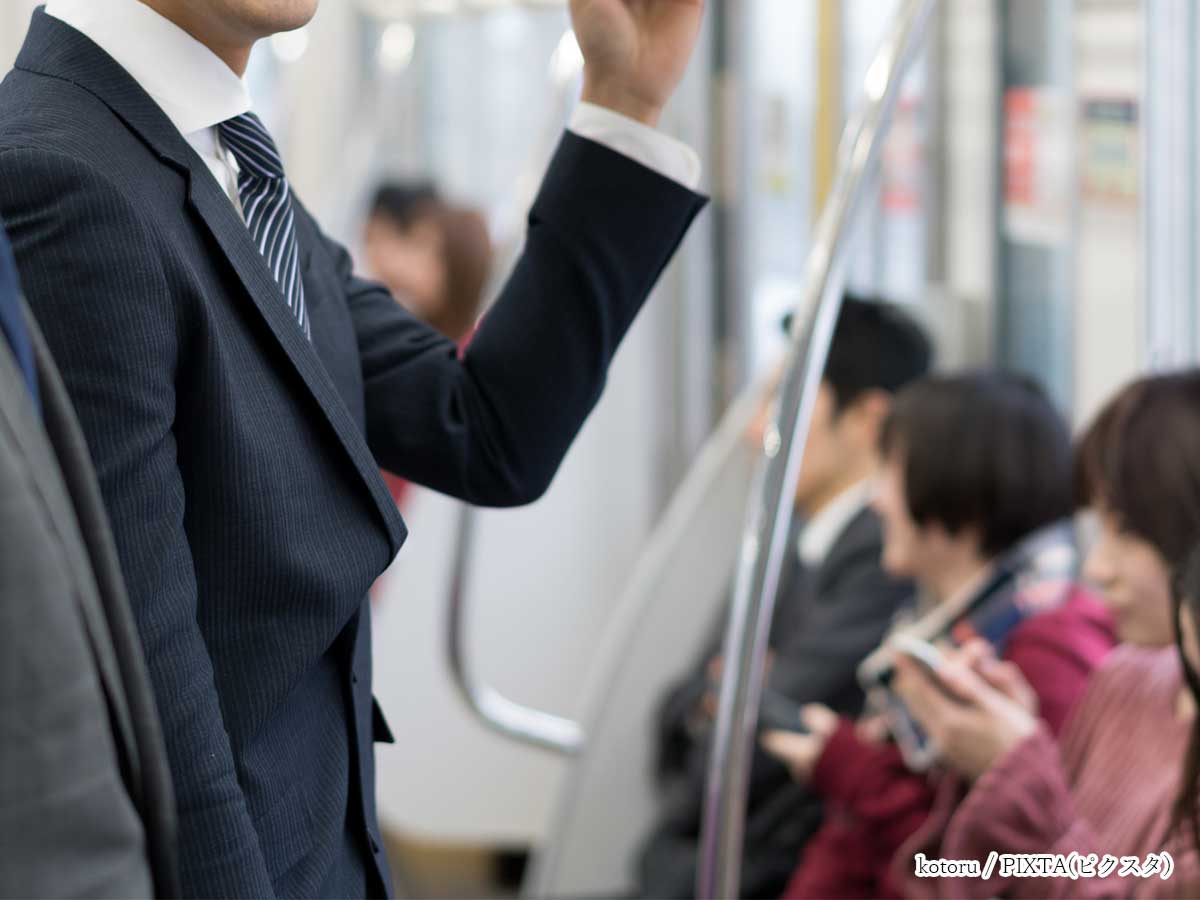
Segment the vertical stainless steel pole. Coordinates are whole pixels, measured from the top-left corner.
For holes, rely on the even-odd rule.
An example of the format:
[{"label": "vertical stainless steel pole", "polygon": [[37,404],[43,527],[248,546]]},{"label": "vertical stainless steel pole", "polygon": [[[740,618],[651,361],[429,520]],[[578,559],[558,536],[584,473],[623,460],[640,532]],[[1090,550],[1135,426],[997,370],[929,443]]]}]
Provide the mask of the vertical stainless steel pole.
[{"label": "vertical stainless steel pole", "polygon": [[850,244],[850,228],[869,173],[878,156],[903,75],[919,47],[936,0],[905,0],[892,29],[867,72],[864,101],[847,128],[840,150],[837,180],[823,213],[809,258],[804,291],[794,326],[792,348],[773,423],[766,433],[764,453],[747,517],[741,557],[724,648],[725,662],[707,783],[697,892],[698,898],[736,898],[739,893],[746,795],[765,665],[766,646],[792,514],[793,501],[812,412],[841,303],[845,261]]}]

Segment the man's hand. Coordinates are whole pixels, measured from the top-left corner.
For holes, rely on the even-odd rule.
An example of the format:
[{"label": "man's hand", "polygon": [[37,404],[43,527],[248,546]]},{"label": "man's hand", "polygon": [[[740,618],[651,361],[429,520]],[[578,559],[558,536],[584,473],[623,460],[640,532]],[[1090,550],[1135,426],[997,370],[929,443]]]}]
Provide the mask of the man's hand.
[{"label": "man's hand", "polygon": [[602,106],[651,126],[656,126],[664,107],[681,80],[695,46],[704,10],[704,0],[570,0],[571,13],[577,38],[585,60],[583,100]]}]

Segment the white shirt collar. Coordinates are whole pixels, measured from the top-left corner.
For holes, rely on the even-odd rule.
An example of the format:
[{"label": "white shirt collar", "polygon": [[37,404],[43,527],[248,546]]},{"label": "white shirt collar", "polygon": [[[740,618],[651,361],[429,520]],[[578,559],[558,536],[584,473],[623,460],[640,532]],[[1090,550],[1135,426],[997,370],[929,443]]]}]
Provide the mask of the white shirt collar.
[{"label": "white shirt collar", "polygon": [[96,43],[130,74],[163,110],[182,135],[186,137],[249,111],[252,105],[245,83],[218,56],[179,27],[137,0],[50,0],[45,12],[75,28]]},{"label": "white shirt collar", "polygon": [[838,539],[856,516],[867,506],[871,496],[872,482],[868,477],[844,490],[818,512],[804,527],[799,536],[797,549],[801,562],[808,567],[818,566],[824,561]]}]

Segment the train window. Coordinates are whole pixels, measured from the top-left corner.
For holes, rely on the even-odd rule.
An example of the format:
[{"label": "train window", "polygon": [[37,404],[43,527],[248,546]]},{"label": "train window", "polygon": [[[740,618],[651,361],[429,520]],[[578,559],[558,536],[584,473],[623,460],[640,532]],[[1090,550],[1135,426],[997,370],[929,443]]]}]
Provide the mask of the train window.
[{"label": "train window", "polygon": [[815,55],[817,18],[814,4],[798,4],[791,0],[757,0],[749,5],[747,66],[746,131],[743,211],[745,259],[750,303],[750,372],[759,372],[782,350],[783,340],[779,322],[793,308],[800,293],[813,222],[813,145],[811,133],[817,99]]},{"label": "train window", "polygon": [[[854,0],[848,3],[796,3],[792,0],[757,0],[747,6],[744,28],[745,104],[737,115],[745,130],[739,195],[743,277],[742,296],[750,298],[745,315],[747,374],[759,372],[777,358],[784,344],[778,321],[799,301],[811,237],[832,177],[832,157],[871,59],[898,4],[895,0]],[[902,302],[918,302],[926,295],[928,136],[930,127],[925,75],[926,53],[907,80],[870,199],[864,203],[855,229],[858,246],[846,276],[852,289]]]},{"label": "train window", "polygon": [[1002,124],[1002,170],[998,244],[996,347],[999,364],[1040,378],[1063,409],[1072,407],[1075,371],[1072,341],[1074,277],[1074,197],[1072,191],[1073,20],[1071,0],[1016,0],[1001,7]]},{"label": "train window", "polygon": [[[859,245],[848,272],[848,287],[864,294],[884,297],[894,302],[918,303],[926,296],[928,277],[926,262],[928,230],[932,211],[930,203],[929,141],[932,111],[926,70],[933,56],[928,42],[903,83],[891,127],[883,149],[870,200],[865,203],[856,226]],[[853,0],[842,5],[842,85],[843,120],[848,118],[859,98],[858,86],[862,84],[873,55],[900,5],[896,0]]]}]

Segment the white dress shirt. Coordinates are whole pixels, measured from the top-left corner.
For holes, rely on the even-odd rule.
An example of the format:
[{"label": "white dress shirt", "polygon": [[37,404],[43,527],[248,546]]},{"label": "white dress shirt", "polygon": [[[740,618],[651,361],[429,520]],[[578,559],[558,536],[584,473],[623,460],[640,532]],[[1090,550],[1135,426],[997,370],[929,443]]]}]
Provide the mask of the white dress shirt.
[{"label": "white dress shirt", "polygon": [[826,505],[805,524],[799,536],[797,549],[800,560],[805,566],[814,569],[824,562],[834,545],[857,515],[866,508],[871,498],[873,482],[869,477],[845,489]]},{"label": "white dress shirt", "polygon": [[[240,211],[237,182],[237,163],[218,138],[217,124],[252,110],[252,102],[245,84],[217,55],[176,25],[138,0],[50,0],[45,12],[75,28],[101,47],[134,78],[162,109],[199,156]],[[652,128],[604,108],[581,102],[568,125],[577,135],[596,141],[689,188],[699,186],[701,162],[693,149]]]}]

